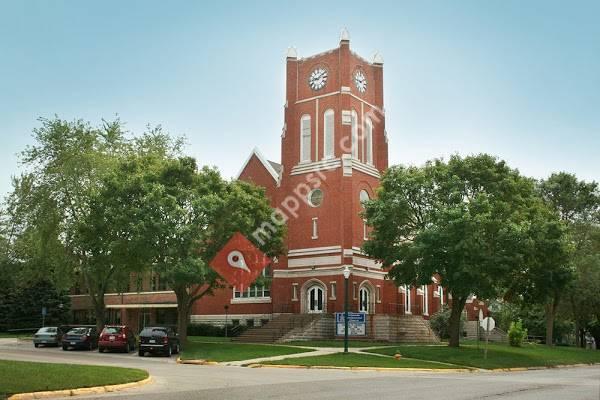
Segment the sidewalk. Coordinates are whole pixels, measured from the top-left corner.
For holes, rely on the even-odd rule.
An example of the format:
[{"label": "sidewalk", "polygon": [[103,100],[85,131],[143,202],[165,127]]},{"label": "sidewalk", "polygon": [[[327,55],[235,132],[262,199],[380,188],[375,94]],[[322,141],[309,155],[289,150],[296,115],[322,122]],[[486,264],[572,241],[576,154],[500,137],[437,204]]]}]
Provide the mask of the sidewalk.
[{"label": "sidewalk", "polygon": [[[225,362],[219,363],[219,365],[230,366],[242,366],[250,364],[260,363],[270,361],[277,361],[285,359],[328,355],[343,352],[344,349],[339,347],[325,347],[323,348],[319,348],[313,351],[293,354],[259,358],[244,360]],[[375,347],[365,347],[363,348],[349,348],[347,352],[354,353],[360,353],[364,350]],[[384,357],[389,357],[387,356],[381,355]]]}]

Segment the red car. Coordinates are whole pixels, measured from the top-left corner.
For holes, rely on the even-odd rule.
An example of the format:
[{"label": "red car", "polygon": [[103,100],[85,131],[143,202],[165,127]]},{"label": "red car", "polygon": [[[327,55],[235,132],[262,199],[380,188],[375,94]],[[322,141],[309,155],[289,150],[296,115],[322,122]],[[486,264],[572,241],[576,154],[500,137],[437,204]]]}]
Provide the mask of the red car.
[{"label": "red car", "polygon": [[120,350],[128,353],[136,348],[136,339],[134,333],[128,326],[120,325],[110,325],[104,327],[99,337],[98,344],[99,352],[103,352],[106,350]]}]

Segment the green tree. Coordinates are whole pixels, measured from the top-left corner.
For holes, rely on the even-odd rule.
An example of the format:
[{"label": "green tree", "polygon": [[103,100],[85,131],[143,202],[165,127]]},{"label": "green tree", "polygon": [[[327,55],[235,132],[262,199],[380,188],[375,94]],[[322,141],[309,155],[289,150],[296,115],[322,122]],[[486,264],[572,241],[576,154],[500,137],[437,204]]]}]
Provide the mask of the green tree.
[{"label": "green tree", "polygon": [[[103,203],[100,193],[107,193],[104,185],[123,160],[136,154],[143,154],[149,157],[161,157],[180,149],[180,140],[174,141],[157,128],[136,139],[127,139],[120,120],[105,122],[98,128],[80,120],[70,122],[55,118],[51,119],[40,119],[41,127],[34,129],[35,144],[25,149],[20,156],[26,171],[14,182],[14,189],[5,205],[9,222],[6,230],[12,259],[21,267],[23,279],[44,278],[49,279],[60,287],[68,287],[75,282],[81,282],[92,303],[95,313],[97,327],[101,328],[105,322],[105,310],[104,295],[109,287],[114,286],[132,271],[141,269],[134,248],[127,248],[117,238],[126,238],[132,225],[123,214],[110,209],[110,204]],[[131,213],[128,220],[135,219],[136,215]],[[119,226],[123,222],[124,229]]]},{"label": "green tree", "polygon": [[[222,280],[208,264],[221,247],[238,231],[252,239],[251,233],[271,218],[272,210],[263,190],[249,184],[237,181],[231,182],[224,181],[216,170],[205,167],[198,171],[196,161],[191,158],[158,157],[150,160],[142,157],[124,164],[118,174],[141,176],[140,181],[116,177],[116,181],[129,183],[121,186],[105,185],[114,201],[119,203],[132,202],[139,205],[139,214],[143,223],[136,227],[137,233],[129,244],[141,249],[145,249],[146,259],[175,292],[178,305],[178,330],[183,344],[187,338],[187,327],[192,306],[197,301],[222,286]],[[274,257],[283,251],[283,228],[278,228],[265,243],[258,246],[267,254]]]},{"label": "green tree", "polygon": [[575,272],[575,278],[572,285],[569,289],[572,312],[576,325],[576,335],[578,344],[583,345],[582,337],[585,329],[600,313],[599,303],[597,294],[600,287],[600,236],[598,232],[600,228],[600,189],[596,182],[579,181],[575,175],[563,172],[553,174],[547,179],[540,182],[539,187],[540,192],[546,204],[554,210],[569,229],[574,249],[572,261]]},{"label": "green tree", "polygon": [[392,167],[383,176],[377,199],[366,202],[365,217],[373,229],[370,239],[364,243],[364,252],[390,266],[388,274],[398,284],[430,284],[432,276],[438,275],[451,297],[451,314],[449,320],[449,346],[459,347],[461,313],[469,295],[474,294],[483,299],[496,298],[508,274],[520,268],[525,250],[521,243],[524,236],[524,224],[523,217],[535,198],[532,181],[522,177],[502,161],[488,155],[464,157],[452,156],[448,162],[437,160],[426,163],[424,167]]},{"label": "green tree", "polygon": [[[60,325],[65,324],[69,321],[70,303],[70,298],[66,291],[57,289],[52,283],[47,280],[39,280],[41,281],[27,283],[17,290],[12,298],[9,320],[11,329],[24,328],[37,328],[41,326],[43,321],[48,325]],[[47,315],[42,319],[42,308],[46,308]]]},{"label": "green tree", "polygon": [[573,280],[573,272],[571,264],[572,251],[566,225],[559,219],[558,215],[551,210],[539,200],[531,209],[527,218],[526,238],[523,242],[525,250],[522,264],[520,269],[512,272],[508,288],[509,293],[517,294],[519,299],[528,304],[539,304],[544,307],[546,327],[546,345],[553,345],[555,318],[563,293]]}]

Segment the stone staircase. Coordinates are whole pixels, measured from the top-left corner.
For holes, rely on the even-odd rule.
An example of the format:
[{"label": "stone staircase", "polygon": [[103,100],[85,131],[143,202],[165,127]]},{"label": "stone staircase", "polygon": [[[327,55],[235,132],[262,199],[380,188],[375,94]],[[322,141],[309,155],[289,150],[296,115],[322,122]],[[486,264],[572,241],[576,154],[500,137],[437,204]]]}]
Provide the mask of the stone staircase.
[{"label": "stone staircase", "polygon": [[299,326],[291,330],[280,339],[279,342],[299,341],[314,340],[331,339],[335,339],[335,320],[333,314],[321,314],[304,326]]},{"label": "stone staircase", "polygon": [[[239,336],[233,339],[235,341],[253,343],[270,343],[296,341],[335,339],[335,322],[333,314],[280,314],[263,326],[250,328]],[[367,315],[367,335],[361,339],[368,340],[387,341],[397,343],[439,343],[439,338],[431,329],[428,322],[420,316],[404,315]],[[352,338],[357,341],[362,338]]]},{"label": "stone staircase", "polygon": [[[284,337],[288,337],[292,332],[296,332],[296,335],[301,335],[307,327],[309,329],[315,329],[315,322],[321,319],[326,314],[279,314],[267,323],[259,327],[250,328],[240,335],[232,340],[235,341],[251,343],[273,343],[282,341]],[[333,330],[333,318],[331,324]]]},{"label": "stone staircase", "polygon": [[[477,338],[477,331],[478,321],[466,321],[464,326],[465,334],[466,332],[465,339],[476,340]],[[507,342],[507,333],[500,329],[496,327],[490,333],[489,337],[489,341],[494,342]],[[479,336],[480,340],[486,340],[486,335],[484,330],[480,328],[479,332]]]},{"label": "stone staircase", "polygon": [[431,329],[428,322],[419,315],[414,316],[410,315],[397,316],[393,315],[375,315],[373,322],[373,332],[372,336],[374,340],[402,343],[439,343],[440,339]]}]

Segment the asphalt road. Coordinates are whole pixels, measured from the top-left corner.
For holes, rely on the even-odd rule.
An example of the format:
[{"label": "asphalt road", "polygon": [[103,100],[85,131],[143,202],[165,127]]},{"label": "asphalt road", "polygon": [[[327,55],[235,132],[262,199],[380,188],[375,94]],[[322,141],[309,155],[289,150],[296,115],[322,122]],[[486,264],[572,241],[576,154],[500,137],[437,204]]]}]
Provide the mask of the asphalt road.
[{"label": "asphalt road", "polygon": [[600,400],[600,366],[567,368],[505,373],[447,373],[387,372],[297,369],[250,368],[225,366],[201,366],[176,364],[175,358],[151,357],[138,358],[137,353],[126,354],[73,351],[66,352],[56,348],[43,348],[35,349],[31,343],[16,343],[11,340],[0,339],[0,359],[83,364],[110,365],[147,369],[155,381],[151,384],[120,392],[91,396],[80,396],[80,398],[111,398],[145,400],[184,399],[303,399],[358,399],[362,400],[381,399],[441,399],[445,400],[494,399],[521,399]]}]

